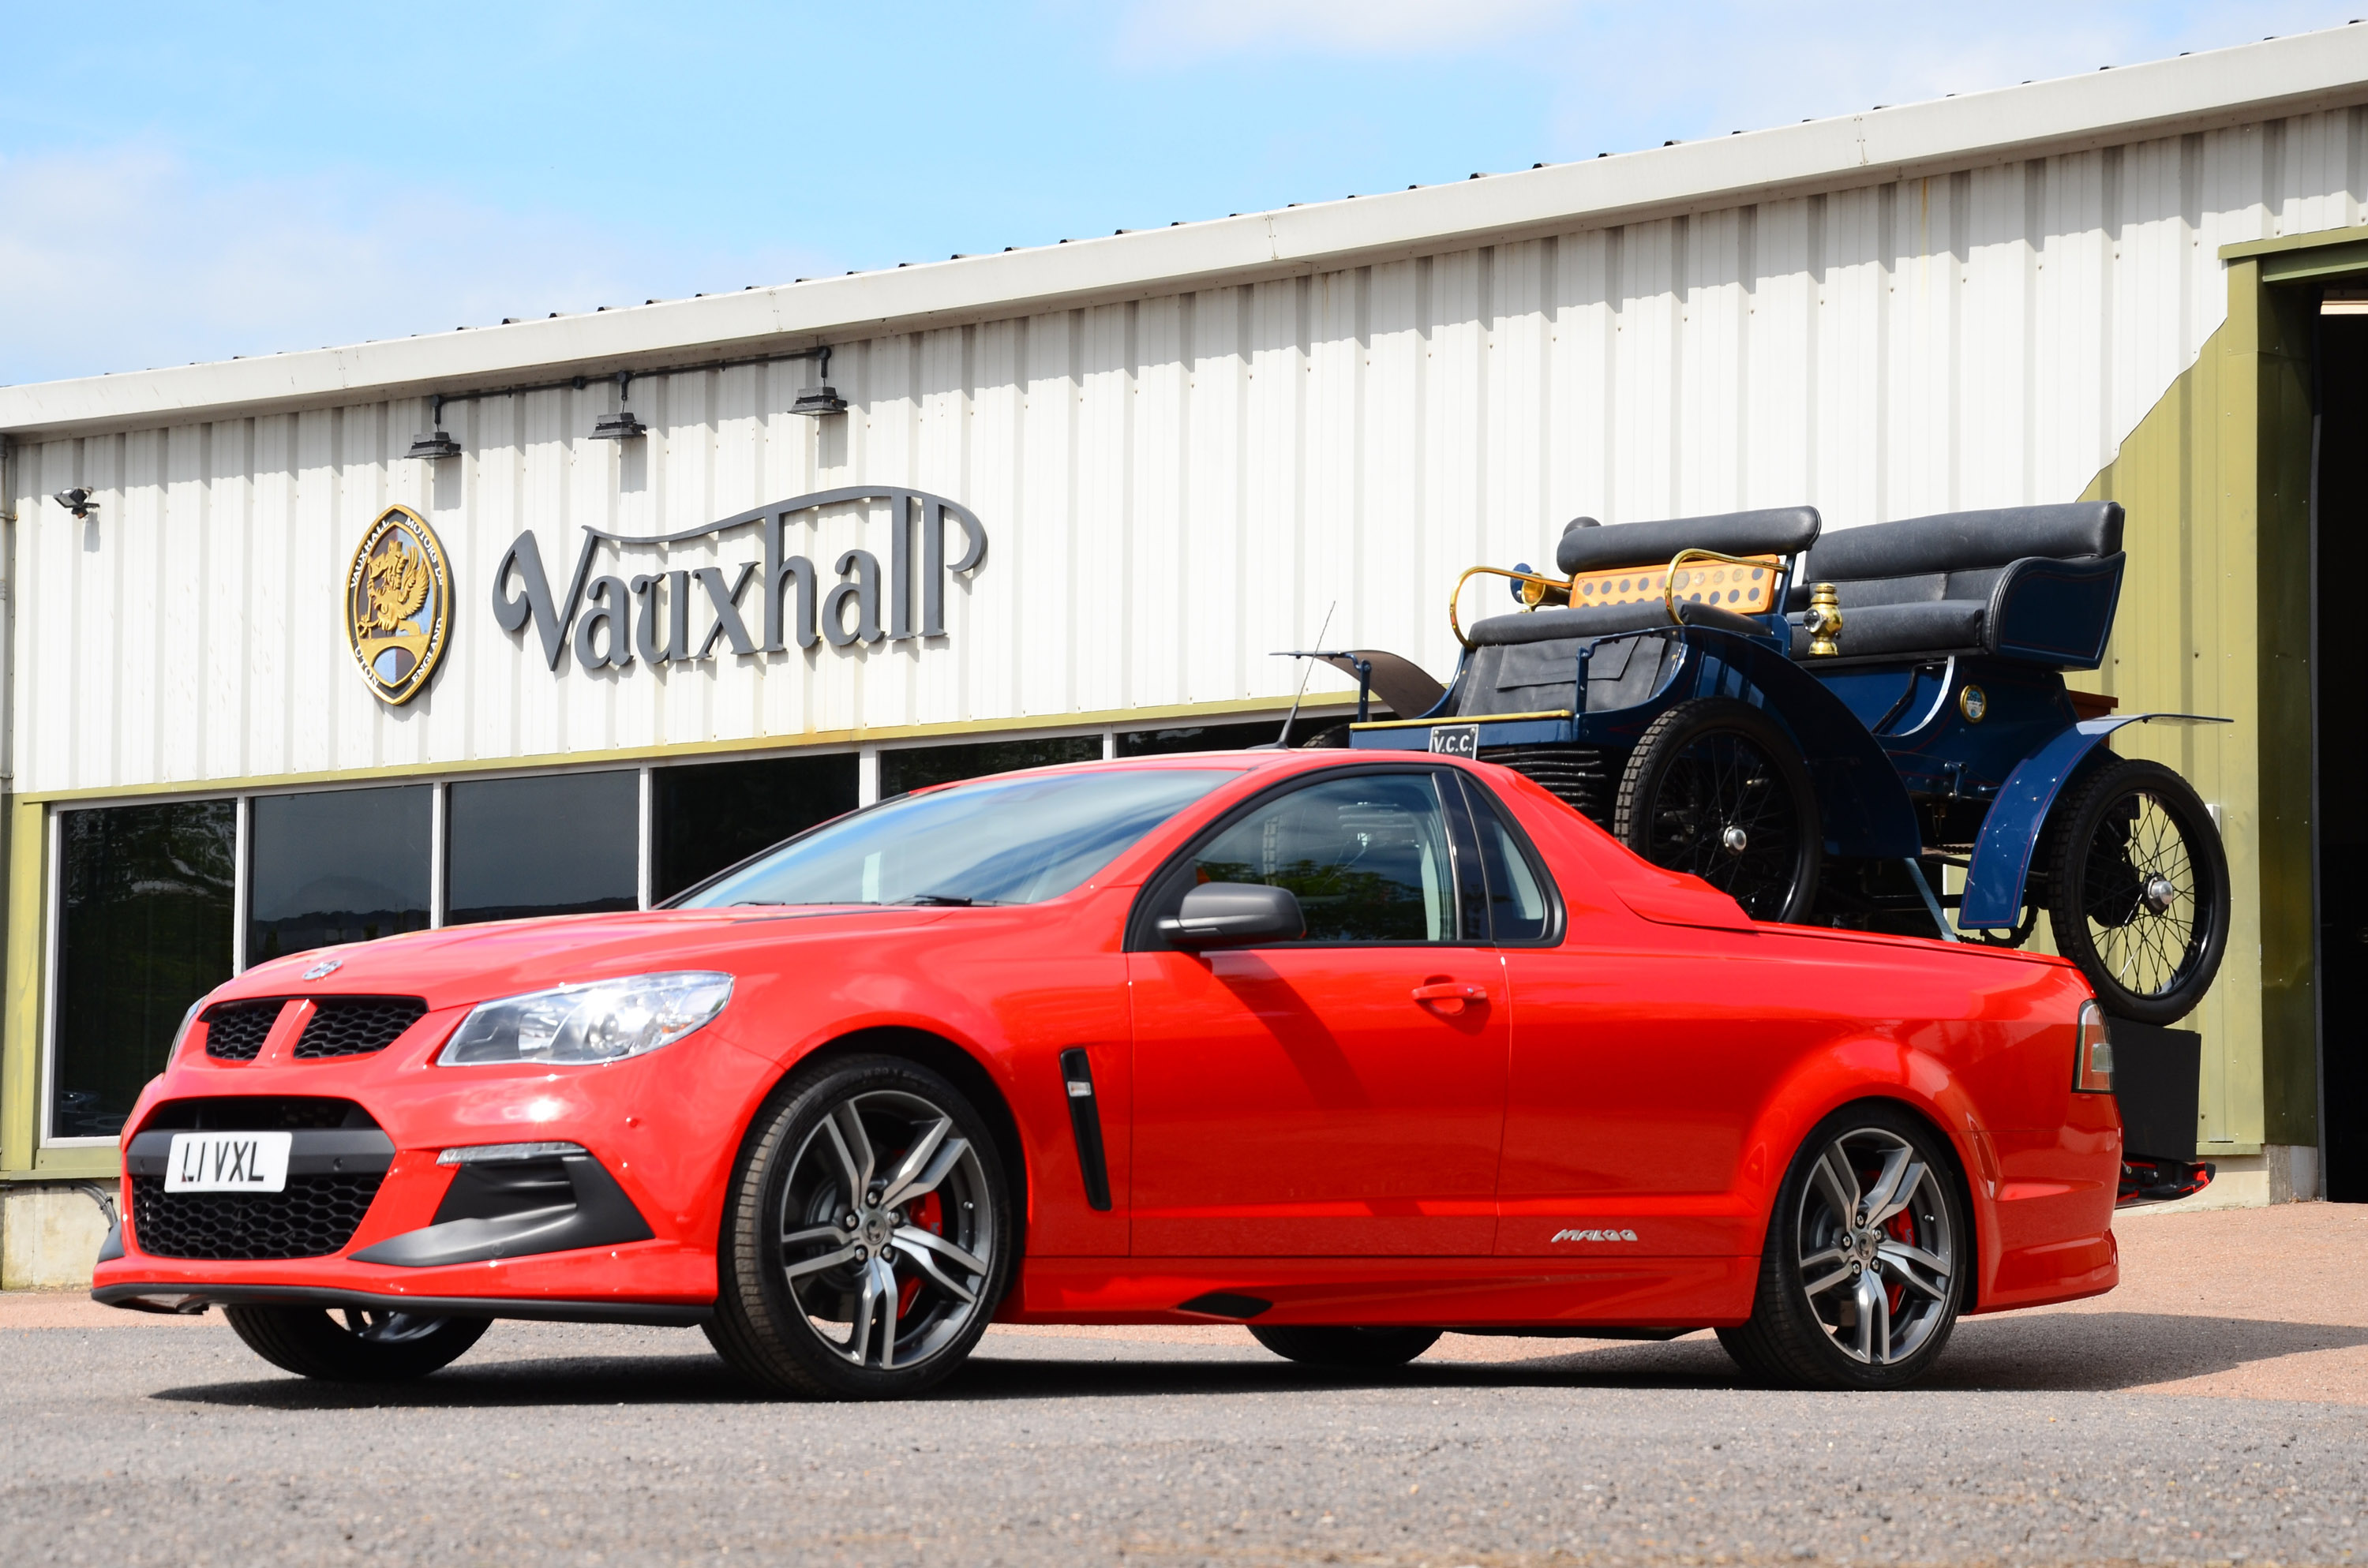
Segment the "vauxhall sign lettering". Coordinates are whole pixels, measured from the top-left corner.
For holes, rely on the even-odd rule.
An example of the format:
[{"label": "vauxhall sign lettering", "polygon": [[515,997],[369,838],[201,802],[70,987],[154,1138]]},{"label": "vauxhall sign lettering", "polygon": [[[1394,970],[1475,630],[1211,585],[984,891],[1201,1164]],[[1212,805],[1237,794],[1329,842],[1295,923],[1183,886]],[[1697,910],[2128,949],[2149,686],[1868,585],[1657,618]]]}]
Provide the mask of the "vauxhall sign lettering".
[{"label": "vauxhall sign lettering", "polygon": [[[563,597],[554,595],[532,530],[522,532],[506,551],[494,575],[491,607],[502,630],[517,634],[531,625],[554,672],[570,650],[586,671],[704,660],[723,645],[735,654],[777,653],[825,642],[835,647],[944,635],[944,589],[949,575],[973,572],[984,561],[987,540],[982,523],[968,508],[943,497],[903,487],[855,486],[796,496],[693,528],[655,537],[630,536],[587,527]],[[800,513],[845,503],[884,503],[890,524],[886,568],[870,549],[846,549],[832,562],[833,581],[822,581],[814,560],[789,550],[789,529]],[[630,549],[681,544],[753,528],[761,531],[761,559],[741,562],[731,578],[720,565],[620,575],[594,573],[601,543]],[[693,647],[693,600],[701,601],[702,637]],[[959,530],[960,551],[949,560],[949,530]]]}]

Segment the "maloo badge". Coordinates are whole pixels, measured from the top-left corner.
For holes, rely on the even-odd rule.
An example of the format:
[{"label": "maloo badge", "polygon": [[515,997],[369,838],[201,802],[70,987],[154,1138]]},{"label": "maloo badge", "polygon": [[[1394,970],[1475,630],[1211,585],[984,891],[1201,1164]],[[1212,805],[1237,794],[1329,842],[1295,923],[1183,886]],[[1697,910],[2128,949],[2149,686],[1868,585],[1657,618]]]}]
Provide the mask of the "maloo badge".
[{"label": "maloo badge", "polygon": [[426,686],[440,659],[450,631],[450,581],[441,545],[424,518],[405,506],[389,507],[370,527],[355,553],[346,586],[345,617],[351,650],[372,693],[390,705],[404,704]]},{"label": "maloo badge", "polygon": [[1566,1242],[1636,1242],[1639,1238],[1634,1230],[1604,1228],[1600,1229],[1565,1229],[1558,1232],[1550,1239],[1550,1244]]}]

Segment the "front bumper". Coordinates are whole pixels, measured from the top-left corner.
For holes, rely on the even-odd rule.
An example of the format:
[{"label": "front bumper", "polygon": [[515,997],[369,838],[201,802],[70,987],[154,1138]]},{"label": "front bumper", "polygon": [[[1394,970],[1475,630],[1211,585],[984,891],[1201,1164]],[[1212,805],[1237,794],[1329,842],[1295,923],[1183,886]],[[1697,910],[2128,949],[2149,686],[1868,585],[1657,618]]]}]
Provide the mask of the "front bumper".
[{"label": "front bumper", "polygon": [[[93,1297],[108,1304],[163,1312],[263,1301],[458,1315],[634,1323],[697,1323],[709,1315],[716,1292],[715,1244],[737,1132],[771,1083],[770,1065],[714,1026],[658,1053],[592,1068],[437,1068],[431,1058],[466,1009],[430,1013],[383,1051],[367,1058],[256,1063],[211,1062],[193,1041],[142,1098],[126,1145],[122,1228],[95,1269]],[[243,1244],[142,1246],[140,1202],[157,1203],[171,1128],[190,1125],[185,1108],[204,1107],[216,1125],[236,1107],[290,1100],[341,1101],[360,1108],[353,1125],[307,1137],[290,1178],[377,1182],[349,1235],[320,1256],[208,1256]],[[491,1166],[438,1165],[443,1150],[524,1142],[573,1143],[585,1153],[545,1161],[538,1182],[494,1179]],[[233,1223],[215,1233],[250,1234]]]}]

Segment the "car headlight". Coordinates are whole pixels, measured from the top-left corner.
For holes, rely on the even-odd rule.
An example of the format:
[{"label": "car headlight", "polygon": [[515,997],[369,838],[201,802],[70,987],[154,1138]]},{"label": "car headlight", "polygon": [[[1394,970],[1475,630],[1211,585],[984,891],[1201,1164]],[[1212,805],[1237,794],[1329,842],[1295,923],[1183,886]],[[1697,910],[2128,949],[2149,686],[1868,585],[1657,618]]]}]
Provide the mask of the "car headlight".
[{"label": "car headlight", "polygon": [[599,1063],[645,1053],[686,1037],[713,1018],[731,999],[732,975],[705,971],[650,974],[560,987],[482,1004],[472,1012],[438,1056],[439,1064],[541,1063]]},{"label": "car headlight", "polygon": [[2099,1003],[2092,999],[2083,1002],[2078,1013],[2076,1034],[2076,1064],[2074,1088],[2078,1092],[2109,1093],[2113,1092],[2113,1055],[2106,1015]]}]

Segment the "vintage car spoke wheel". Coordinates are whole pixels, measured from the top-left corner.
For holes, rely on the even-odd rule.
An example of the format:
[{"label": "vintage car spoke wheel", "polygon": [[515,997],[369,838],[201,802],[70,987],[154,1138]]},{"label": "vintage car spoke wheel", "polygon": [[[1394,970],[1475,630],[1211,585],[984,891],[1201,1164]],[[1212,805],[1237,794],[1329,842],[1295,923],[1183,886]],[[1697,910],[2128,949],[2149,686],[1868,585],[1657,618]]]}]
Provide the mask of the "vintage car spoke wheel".
[{"label": "vintage car spoke wheel", "polygon": [[1822,857],[1822,837],[1814,790],[1792,737],[1762,711],[1736,699],[1712,698],[1684,701],[1667,710],[1645,730],[1623,767],[1614,813],[1613,835],[1653,864],[1698,875],[1735,898],[1755,920],[1793,921],[1805,917],[1814,899]]},{"label": "vintage car spoke wheel", "polygon": [[2205,807],[2187,782],[2164,766],[2142,758],[2112,761],[2091,778],[2061,815],[2051,871],[2049,919],[2058,950],[2078,963],[2109,1013],[2144,1023],[2168,1025],[2190,1013],[2209,988],[2222,960],[2229,920],[2229,881],[2223,847]]},{"label": "vintage car spoke wheel", "polygon": [[1877,1102],[1845,1108],[1813,1131],[1794,1159],[1771,1217],[1752,1316],[1742,1327],[1719,1330],[1721,1341],[1744,1369],[1773,1381],[1802,1387],[1878,1389],[1904,1386],[1927,1371],[1946,1343],[1964,1299],[1970,1240],[1952,1154],[1939,1132],[1904,1109]]},{"label": "vintage car spoke wheel", "polygon": [[235,1334],[254,1351],[281,1369],[313,1379],[349,1382],[397,1381],[427,1376],[464,1354],[487,1331],[488,1319],[432,1317],[415,1313],[353,1309],[333,1312],[317,1308],[233,1304],[224,1313]]},{"label": "vintage car spoke wheel", "polygon": [[709,1338],[740,1371],[783,1392],[818,1397],[878,1398],[917,1393],[956,1369],[982,1335],[1008,1282],[1011,1209],[991,1131],[958,1089],[934,1072],[895,1058],[846,1058],[791,1082],[761,1116],[726,1210],[722,1291]]},{"label": "vintage car spoke wheel", "polygon": [[1249,1324],[1250,1335],[1263,1346],[1277,1355],[1305,1365],[1341,1369],[1374,1369],[1404,1365],[1424,1354],[1441,1335],[1441,1329],[1421,1327],[1300,1325],[1262,1325]]}]

